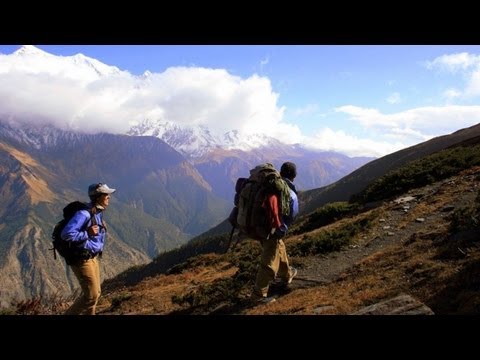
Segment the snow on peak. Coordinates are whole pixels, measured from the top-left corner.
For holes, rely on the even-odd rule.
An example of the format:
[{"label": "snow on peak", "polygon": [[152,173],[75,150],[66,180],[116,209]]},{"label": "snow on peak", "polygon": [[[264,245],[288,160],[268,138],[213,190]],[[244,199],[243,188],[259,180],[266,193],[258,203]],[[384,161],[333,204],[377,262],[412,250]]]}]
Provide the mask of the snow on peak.
[{"label": "snow on peak", "polygon": [[39,56],[52,56],[52,55],[32,45],[24,45],[21,47],[13,53],[13,55],[20,56],[29,56],[34,55]]},{"label": "snow on peak", "polygon": [[69,57],[74,64],[78,66],[82,66],[93,69],[99,76],[104,76],[118,74],[122,72],[115,66],[110,66],[103,63],[93,58],[88,57],[80,53],[73,56]]},{"label": "snow on peak", "polygon": [[130,128],[128,135],[143,136],[154,136],[161,139],[181,153],[188,156],[197,157],[201,156],[210,151],[218,148],[229,149],[249,150],[270,144],[277,141],[265,135],[259,134],[241,135],[237,130],[233,130],[221,135],[213,134],[206,126],[180,126],[174,123],[148,119]]},{"label": "snow on peak", "polygon": [[24,45],[12,54],[4,56],[0,65],[0,73],[7,73],[13,71],[28,74],[47,74],[52,76],[80,81],[82,83],[88,83],[99,79],[105,76],[114,75],[122,73],[116,66],[109,66],[95,59],[86,56],[82,54],[78,54],[71,56],[58,56],[50,54],[32,45]]}]

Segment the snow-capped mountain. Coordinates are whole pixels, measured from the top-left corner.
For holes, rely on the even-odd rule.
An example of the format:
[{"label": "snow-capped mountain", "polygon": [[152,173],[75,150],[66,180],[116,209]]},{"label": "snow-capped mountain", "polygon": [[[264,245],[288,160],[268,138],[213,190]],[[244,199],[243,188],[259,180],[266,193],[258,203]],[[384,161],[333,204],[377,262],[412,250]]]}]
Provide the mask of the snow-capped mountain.
[{"label": "snow-capped mountain", "polygon": [[85,135],[79,133],[75,133],[56,128],[50,125],[46,125],[33,127],[29,125],[19,123],[17,124],[10,124],[6,121],[0,121],[0,139],[12,139],[21,144],[29,146],[38,150],[54,146],[61,140],[64,141],[73,142],[78,138],[85,136]]},{"label": "snow-capped mountain", "polygon": [[262,134],[256,134],[243,136],[239,135],[237,130],[226,132],[223,136],[214,134],[210,130],[204,126],[189,127],[176,125],[170,122],[165,122],[154,120],[146,120],[134,126],[128,132],[129,135],[143,136],[154,136],[161,139],[181,153],[186,156],[197,157],[201,156],[215,149],[238,150],[248,151],[266,145],[278,143],[278,141]]},{"label": "snow-capped mountain", "polygon": [[[283,144],[271,136],[281,124],[275,121],[262,123],[263,111],[258,116],[255,110],[263,107],[251,107],[252,99],[250,90],[242,88],[238,79],[227,75],[225,71],[199,68],[194,70],[176,67],[167,69],[163,72],[152,73],[148,70],[137,76],[81,54],[70,56],[58,56],[50,54],[34,46],[26,45],[9,55],[0,54],[0,120],[14,126],[18,124],[45,125],[50,124],[56,128],[85,134],[108,133],[158,137],[186,157],[197,158],[216,150],[237,151],[250,151],[264,147],[293,146]],[[34,145],[39,148],[55,141],[52,131],[48,130],[42,142]],[[39,138],[28,139],[28,125],[13,137],[25,137],[24,141],[31,144]],[[223,95],[224,84],[232,93],[240,95]],[[277,116],[267,111],[265,117]],[[209,86],[217,91],[207,91]]]},{"label": "snow-capped mountain", "polygon": [[[1,120],[15,126],[21,123],[50,124],[63,130],[94,134],[100,131],[110,133],[158,137],[187,157],[198,157],[216,149],[249,151],[278,141],[262,134],[246,134],[240,131],[225,129],[220,132],[198,121],[191,125],[183,120],[175,121],[176,117],[164,113],[173,111],[166,104],[178,102],[182,103],[183,99],[171,92],[173,75],[168,71],[164,74],[153,74],[148,70],[137,76],[81,54],[70,56],[58,56],[50,54],[32,45],[26,45],[9,55],[0,54],[0,74],[6,90],[0,89],[0,112]],[[187,103],[195,102],[196,91],[191,89],[188,80],[185,86],[176,91],[185,93]],[[7,82],[14,84],[25,82],[28,91],[19,90],[5,87]],[[25,137],[24,141],[28,142],[28,126],[19,132],[15,137]],[[52,141],[50,130],[45,140],[43,146]],[[181,119],[186,117],[188,113],[179,112]],[[7,100],[14,95],[16,101]],[[37,148],[43,144],[36,144]]]},{"label": "snow-capped mountain", "polygon": [[5,57],[4,61],[0,62],[0,74],[14,72],[19,72],[33,74],[46,74],[67,79],[78,80],[85,82],[89,82],[104,77],[125,73],[116,67],[107,65],[95,59],[79,54],[72,56],[56,56],[48,53],[32,45],[25,45],[16,51],[11,55],[0,55]]}]

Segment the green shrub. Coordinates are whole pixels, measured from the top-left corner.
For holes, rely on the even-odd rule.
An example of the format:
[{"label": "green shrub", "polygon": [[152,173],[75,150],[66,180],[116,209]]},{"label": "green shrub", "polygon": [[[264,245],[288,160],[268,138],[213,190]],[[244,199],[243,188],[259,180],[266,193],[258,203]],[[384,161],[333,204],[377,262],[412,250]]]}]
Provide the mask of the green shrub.
[{"label": "green shrub", "polygon": [[372,226],[372,221],[377,215],[372,214],[352,223],[347,224],[332,231],[322,231],[314,235],[305,235],[301,241],[289,247],[288,250],[289,254],[293,256],[301,256],[323,254],[339,250],[350,243],[352,239],[355,235],[364,231]]},{"label": "green shrub", "polygon": [[352,196],[349,202],[357,202],[363,204],[367,202],[383,200],[406,192],[411,189],[421,187],[446,178],[456,174],[463,170],[480,164],[480,145],[466,147],[458,147],[447,149],[418,160],[413,161],[400,168],[390,172],[374,181],[374,182],[361,192]]},{"label": "green shrub", "polygon": [[313,230],[332,223],[338,220],[347,216],[351,216],[357,212],[359,208],[358,204],[350,204],[346,202],[336,202],[334,203],[330,203],[325,205],[309,215],[306,221],[292,229],[291,233],[294,235],[299,234]]}]

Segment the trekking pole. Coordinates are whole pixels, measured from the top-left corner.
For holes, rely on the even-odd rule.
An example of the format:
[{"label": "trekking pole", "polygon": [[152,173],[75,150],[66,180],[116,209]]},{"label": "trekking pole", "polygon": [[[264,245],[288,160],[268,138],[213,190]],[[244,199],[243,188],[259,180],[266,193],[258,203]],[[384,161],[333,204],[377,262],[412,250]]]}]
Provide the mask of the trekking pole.
[{"label": "trekking pole", "polygon": [[240,234],[239,236],[238,234],[237,239],[231,248],[232,250],[233,251],[238,243],[239,243],[240,239]]},{"label": "trekking pole", "polygon": [[227,253],[229,249],[232,242],[233,235],[235,230],[235,226],[232,226],[232,229],[230,235],[228,244],[225,251],[225,255]]}]

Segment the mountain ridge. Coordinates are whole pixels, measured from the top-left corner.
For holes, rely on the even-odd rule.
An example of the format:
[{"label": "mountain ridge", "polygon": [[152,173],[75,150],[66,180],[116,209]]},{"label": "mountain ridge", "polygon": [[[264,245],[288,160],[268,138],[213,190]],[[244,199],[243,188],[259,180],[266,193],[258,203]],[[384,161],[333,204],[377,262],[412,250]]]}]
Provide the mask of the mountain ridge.
[{"label": "mountain ridge", "polygon": [[302,209],[302,213],[307,213],[329,202],[336,201],[344,201],[348,200],[350,196],[362,190],[375,179],[385,174],[389,171],[402,165],[410,161],[423,157],[475,137],[480,136],[480,124],[478,124],[467,128],[459,130],[451,134],[440,136],[427,141],[387,155],[381,158],[372,161],[359,168],[335,183],[322,188],[306,191],[302,194],[307,205]]}]

